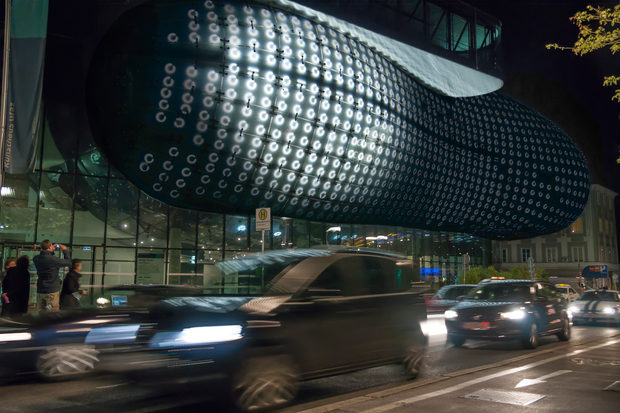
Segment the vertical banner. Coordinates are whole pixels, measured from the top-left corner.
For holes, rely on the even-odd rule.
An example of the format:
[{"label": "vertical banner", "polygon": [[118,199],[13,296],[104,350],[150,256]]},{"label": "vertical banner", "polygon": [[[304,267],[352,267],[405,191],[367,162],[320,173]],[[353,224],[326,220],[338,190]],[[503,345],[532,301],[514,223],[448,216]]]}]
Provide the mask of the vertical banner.
[{"label": "vertical banner", "polygon": [[38,142],[40,123],[42,119],[40,115],[48,14],[48,0],[12,0],[10,20],[10,44],[8,78],[8,94],[6,102],[5,119],[6,124],[3,149],[2,170],[9,173],[20,174],[32,172],[35,166],[36,147]]}]

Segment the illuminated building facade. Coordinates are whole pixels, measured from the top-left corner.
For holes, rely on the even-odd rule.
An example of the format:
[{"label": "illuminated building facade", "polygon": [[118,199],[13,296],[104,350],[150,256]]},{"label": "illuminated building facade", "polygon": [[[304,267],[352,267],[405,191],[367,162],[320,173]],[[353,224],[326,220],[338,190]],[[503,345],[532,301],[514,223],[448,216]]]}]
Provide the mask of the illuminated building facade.
[{"label": "illuminated building facade", "polygon": [[[246,2],[176,1],[148,1],[124,13],[99,41],[84,82],[89,132],[75,137],[66,133],[66,114],[50,104],[36,173],[6,178],[5,184],[15,195],[3,199],[1,239],[7,254],[47,237],[73,246],[89,263],[94,283],[143,282],[197,283],[210,272],[208,263],[260,249],[260,234],[253,230],[254,208],[271,206],[275,229],[267,235],[268,248],[294,248],[330,243],[382,248],[412,256],[426,273],[456,274],[462,253],[471,253],[474,266],[491,264],[490,239],[518,239],[554,232],[571,224],[584,210],[589,190],[588,171],[583,156],[566,134],[536,112],[496,92],[502,81],[491,75],[289,1]],[[477,27],[454,12],[422,27],[434,45],[442,33],[444,49],[469,56],[493,47],[499,37],[499,27]],[[142,279],[148,262],[162,278]],[[428,11],[442,2],[422,2]]]}]

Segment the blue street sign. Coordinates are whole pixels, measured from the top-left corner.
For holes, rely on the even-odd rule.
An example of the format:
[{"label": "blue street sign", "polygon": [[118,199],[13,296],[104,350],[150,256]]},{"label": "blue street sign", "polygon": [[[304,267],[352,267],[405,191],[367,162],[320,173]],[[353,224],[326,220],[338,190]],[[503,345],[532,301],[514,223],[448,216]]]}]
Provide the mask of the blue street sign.
[{"label": "blue street sign", "polygon": [[608,278],[608,266],[604,265],[596,265],[594,266],[587,266],[583,269],[582,273],[582,277],[587,278]]}]

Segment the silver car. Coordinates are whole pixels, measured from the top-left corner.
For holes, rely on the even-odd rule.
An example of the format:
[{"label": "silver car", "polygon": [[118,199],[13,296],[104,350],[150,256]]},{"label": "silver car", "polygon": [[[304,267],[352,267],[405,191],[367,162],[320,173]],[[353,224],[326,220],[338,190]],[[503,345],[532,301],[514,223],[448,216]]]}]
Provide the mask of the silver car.
[{"label": "silver car", "polygon": [[594,291],[586,291],[576,300],[572,304],[569,309],[573,317],[573,324],[582,324],[588,322],[600,322],[615,323],[620,326],[620,292],[609,290],[598,290]]}]

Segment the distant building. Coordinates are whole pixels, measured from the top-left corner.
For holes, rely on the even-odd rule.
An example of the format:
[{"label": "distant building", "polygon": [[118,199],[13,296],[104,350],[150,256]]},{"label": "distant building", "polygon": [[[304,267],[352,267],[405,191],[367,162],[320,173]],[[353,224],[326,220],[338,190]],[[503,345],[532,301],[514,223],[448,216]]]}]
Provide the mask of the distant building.
[{"label": "distant building", "polygon": [[[614,198],[619,194],[598,184],[593,184],[591,188],[589,199],[585,210],[581,216],[569,227],[553,234],[528,239],[513,241],[494,241],[492,258],[495,269],[506,270],[518,265],[527,265],[528,259],[532,257],[537,268],[544,268],[551,277],[566,278],[575,278],[585,266],[594,265],[608,265],[610,279],[615,274],[620,275],[620,269],[618,256],[616,226],[614,208]],[[600,286],[606,281],[599,281]]]}]

